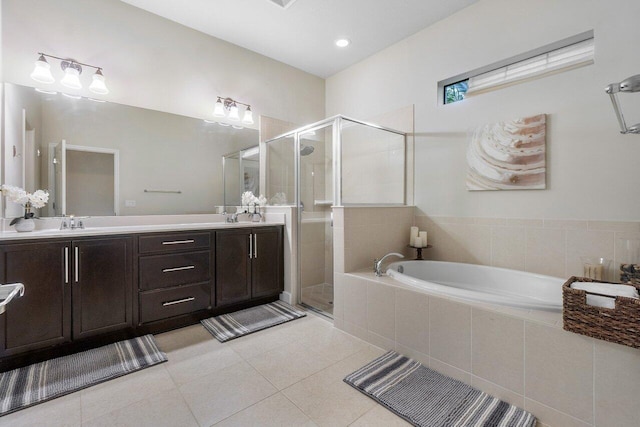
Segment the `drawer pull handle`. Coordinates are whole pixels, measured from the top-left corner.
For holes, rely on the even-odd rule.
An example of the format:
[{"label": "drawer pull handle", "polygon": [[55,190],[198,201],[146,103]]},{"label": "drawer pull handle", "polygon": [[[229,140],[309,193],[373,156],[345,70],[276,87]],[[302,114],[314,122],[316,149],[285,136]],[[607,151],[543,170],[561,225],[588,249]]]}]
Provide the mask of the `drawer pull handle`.
[{"label": "drawer pull handle", "polygon": [[192,239],[188,239],[190,240],[186,240],[168,241],[164,241],[163,240],[162,245],[166,245],[185,244],[193,243],[196,241]]},{"label": "drawer pull handle", "polygon": [[165,307],[177,304],[185,303],[187,302],[194,301],[195,299],[195,297],[189,297],[182,299],[173,301],[165,302],[162,304],[164,308]]},{"label": "drawer pull handle", "polygon": [[191,265],[187,266],[171,268],[167,268],[162,270],[163,273],[179,271],[195,269],[195,267],[194,265]]}]

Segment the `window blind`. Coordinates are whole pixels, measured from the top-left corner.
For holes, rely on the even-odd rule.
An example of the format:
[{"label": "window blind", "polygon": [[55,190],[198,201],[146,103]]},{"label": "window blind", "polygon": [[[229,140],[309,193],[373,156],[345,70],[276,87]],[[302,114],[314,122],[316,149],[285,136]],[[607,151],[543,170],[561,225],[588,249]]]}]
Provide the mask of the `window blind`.
[{"label": "window blind", "polygon": [[467,95],[474,94],[498,88],[522,81],[591,64],[594,62],[594,38],[561,48],[487,72],[469,78]]}]

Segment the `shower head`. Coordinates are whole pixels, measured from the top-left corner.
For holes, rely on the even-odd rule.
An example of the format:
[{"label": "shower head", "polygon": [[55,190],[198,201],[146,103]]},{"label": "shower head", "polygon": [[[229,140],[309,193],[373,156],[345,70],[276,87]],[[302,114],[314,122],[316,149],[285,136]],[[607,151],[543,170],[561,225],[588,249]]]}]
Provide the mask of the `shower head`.
[{"label": "shower head", "polygon": [[301,145],[300,154],[302,156],[306,156],[311,154],[314,152],[314,148],[313,146],[309,146]]}]

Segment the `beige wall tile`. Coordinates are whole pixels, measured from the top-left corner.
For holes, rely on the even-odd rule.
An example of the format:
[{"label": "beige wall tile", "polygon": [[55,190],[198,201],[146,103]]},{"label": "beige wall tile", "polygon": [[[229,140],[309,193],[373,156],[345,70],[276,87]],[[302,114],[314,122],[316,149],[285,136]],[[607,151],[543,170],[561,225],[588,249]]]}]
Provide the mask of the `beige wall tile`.
[{"label": "beige wall tile", "polygon": [[344,320],[343,327],[344,327],[343,331],[356,337],[369,342],[369,334],[366,328],[355,325]]},{"label": "beige wall tile", "polygon": [[440,216],[430,216],[431,220],[435,223],[440,224],[476,224],[476,218],[472,217],[462,217]]},{"label": "beige wall tile", "polygon": [[604,221],[603,221],[588,221],[589,229],[600,230],[614,231],[625,232],[623,231],[632,232],[640,232],[640,222],[637,221],[633,222]]},{"label": "beige wall tile", "polygon": [[513,392],[489,381],[487,381],[474,375],[472,378],[472,386],[480,390],[504,401],[520,408],[524,408],[524,396]]},{"label": "beige wall tile", "polygon": [[613,279],[618,280],[620,279],[620,275],[619,271],[621,263],[640,263],[640,250],[636,249],[640,244],[640,232],[615,232],[615,259],[613,265],[614,275]]},{"label": "beige wall tile", "polygon": [[526,233],[526,258],[525,267],[526,271],[560,277],[565,277],[566,253],[566,231],[562,229],[527,228]]},{"label": "beige wall tile", "polygon": [[592,427],[592,424],[590,424],[553,409],[545,405],[531,399],[525,398],[525,409],[533,414],[538,420],[539,425],[551,427]]},{"label": "beige wall tile", "polygon": [[396,289],[395,293],[396,311],[396,340],[398,344],[414,349],[421,353],[429,355],[429,298],[424,294],[401,289]]},{"label": "beige wall tile", "polygon": [[333,314],[334,320],[337,319],[343,320],[344,318],[344,274],[335,272],[334,275],[334,285]]},{"label": "beige wall tile", "polygon": [[640,350],[602,341],[595,341],[595,425],[599,427],[610,427],[638,425],[640,421],[640,406],[637,401],[640,394]]},{"label": "beige wall tile", "polygon": [[514,218],[508,218],[507,221],[507,225],[510,226],[536,227],[542,227],[543,225],[543,220],[541,219]]},{"label": "beige wall tile", "polygon": [[499,267],[521,270],[525,270],[526,234],[524,227],[492,227],[491,236],[491,265]]},{"label": "beige wall tile", "polygon": [[413,359],[428,367],[430,362],[430,357],[426,354],[418,351],[412,348],[404,346],[396,342],[396,346],[395,351],[398,353]]},{"label": "beige wall tile", "polygon": [[487,226],[481,226],[465,224],[439,224],[439,228],[436,232],[430,234],[435,234],[430,240],[434,246],[433,250],[437,259],[449,261],[458,262],[489,265],[491,261],[491,228]]},{"label": "beige wall tile", "polygon": [[[583,276],[583,263],[581,259],[582,256],[593,257],[600,257],[614,261],[614,232],[609,231],[591,230],[567,230],[567,266],[566,277],[575,275],[578,276]],[[611,262],[608,269],[607,275],[603,280],[610,280],[613,275],[613,266]]]},{"label": "beige wall tile", "polygon": [[395,342],[395,293],[392,287],[373,282],[369,282],[367,289],[367,326],[368,330],[384,337]]},{"label": "beige wall tile", "polygon": [[477,225],[498,226],[506,226],[507,224],[507,219],[505,218],[476,218],[476,223]]},{"label": "beige wall tile", "polygon": [[554,328],[526,322],[525,331],[525,394],[528,398],[532,399],[589,423],[593,422],[593,340]]},{"label": "beige wall tile", "polygon": [[440,298],[429,297],[429,322],[430,356],[467,372],[471,372],[471,309],[469,305],[451,302]]},{"label": "beige wall tile", "polygon": [[430,360],[429,367],[434,370],[442,374],[453,378],[463,382],[469,385],[473,384],[472,383],[472,376],[470,373],[457,368],[432,357]]},{"label": "beige wall tile", "polygon": [[588,221],[584,220],[578,220],[556,219],[544,219],[544,228],[554,228],[577,229],[588,229]]},{"label": "beige wall tile", "polygon": [[344,305],[344,319],[346,323],[349,323],[364,329],[367,329],[367,281],[348,275],[343,275],[341,279],[343,285]]},{"label": "beige wall tile", "polygon": [[472,309],[472,373],[477,376],[522,395],[524,394],[524,321],[488,311]]},{"label": "beige wall tile", "polygon": [[366,341],[372,344],[385,350],[395,350],[396,344],[394,340],[384,337],[371,331],[368,331]]}]

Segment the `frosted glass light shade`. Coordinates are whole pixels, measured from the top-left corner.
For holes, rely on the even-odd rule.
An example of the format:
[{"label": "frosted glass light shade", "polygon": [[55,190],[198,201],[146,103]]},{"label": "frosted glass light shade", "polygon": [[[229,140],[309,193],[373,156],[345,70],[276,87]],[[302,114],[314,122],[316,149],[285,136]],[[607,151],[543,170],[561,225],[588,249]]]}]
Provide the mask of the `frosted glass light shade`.
[{"label": "frosted glass light shade", "polygon": [[229,120],[238,121],[240,120],[238,108],[236,104],[234,103],[230,106],[229,111],[229,117],[228,115]]},{"label": "frosted glass light shade", "polygon": [[70,67],[65,68],[65,75],[60,82],[62,85],[72,89],[81,89],[82,85],[79,78],[79,72],[76,68]]},{"label": "frosted glass light shade", "polygon": [[243,117],[242,122],[246,124],[254,124],[252,112],[250,108],[251,107],[247,107]]},{"label": "frosted glass light shade", "polygon": [[50,65],[43,56],[39,56],[41,57],[35,62],[35,67],[33,71],[30,76],[34,80],[41,83],[50,84],[54,82],[55,80],[50,70]]},{"label": "frosted glass light shade", "polygon": [[104,95],[110,93],[105,83],[105,79],[101,71],[99,69],[93,76],[93,80],[90,86],[89,85],[89,90],[95,93]]},{"label": "frosted glass light shade", "polygon": [[219,97],[217,101],[215,104],[213,114],[216,117],[225,117],[224,106],[221,99]]}]

